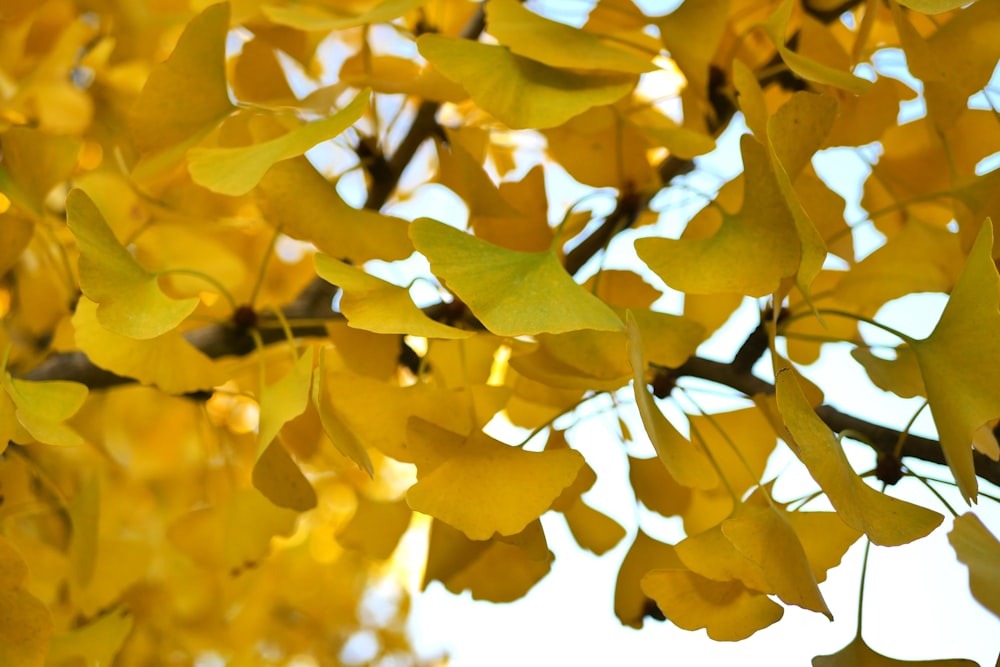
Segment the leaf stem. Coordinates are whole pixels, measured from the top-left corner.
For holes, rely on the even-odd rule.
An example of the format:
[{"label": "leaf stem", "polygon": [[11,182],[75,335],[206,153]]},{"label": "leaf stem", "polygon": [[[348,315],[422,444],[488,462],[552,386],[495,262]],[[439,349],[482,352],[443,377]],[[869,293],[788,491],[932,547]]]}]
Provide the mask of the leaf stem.
[{"label": "leaf stem", "polygon": [[920,413],[927,407],[929,403],[926,399],[913,415],[900,433],[892,453],[897,462],[900,458],[902,453],[903,447],[911,429]]},{"label": "leaf stem", "polygon": [[275,230],[270,240],[263,256],[249,301],[251,308],[255,303],[257,298],[262,287],[266,270],[281,232],[282,227],[279,225]]},{"label": "leaf stem", "polygon": [[819,314],[837,316],[866,323],[893,335],[910,344],[917,342],[915,339],[889,326],[878,322],[871,318],[854,313],[837,309],[819,309],[815,312]]}]

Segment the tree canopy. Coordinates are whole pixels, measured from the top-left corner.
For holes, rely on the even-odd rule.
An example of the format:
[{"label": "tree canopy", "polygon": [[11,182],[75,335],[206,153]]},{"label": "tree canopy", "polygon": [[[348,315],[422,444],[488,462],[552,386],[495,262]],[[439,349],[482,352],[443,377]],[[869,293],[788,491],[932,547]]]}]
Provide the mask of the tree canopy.
[{"label": "tree canopy", "polygon": [[[0,1],[0,664],[6,666],[189,665],[210,654],[232,665],[341,664],[345,644],[361,631],[377,639],[374,658],[416,664],[406,632],[408,600],[399,569],[419,567],[424,582],[499,603],[521,599],[553,566],[541,515],[560,512],[580,547],[599,555],[630,542],[618,576],[613,612],[628,627],[653,617],[722,641],[738,641],[777,622],[789,605],[832,616],[818,584],[858,539],[888,548],[924,538],[954,514],[947,536],[985,613],[1000,615],[1000,541],[974,510],[977,501],[1000,502],[980,482],[1000,483],[1000,276],[999,118],[986,91],[1000,55],[1000,2],[991,0],[690,0],[656,16],[625,0],[584,3],[442,0]],[[824,403],[824,380],[803,373],[829,345],[845,345],[875,387],[918,402],[934,419],[936,438],[911,435],[912,420],[877,424]],[[590,465],[576,444],[597,400],[620,418],[607,444],[624,456],[636,506],[682,522],[684,538],[671,544],[640,521],[627,525],[588,504],[587,492],[606,471]],[[885,304],[925,291],[950,295],[934,330],[924,339],[879,320]],[[835,148],[866,163],[859,218],[847,212],[846,186],[817,171],[813,156]],[[705,356],[703,343],[750,303],[760,316],[723,358]],[[728,131],[736,133],[733,178],[696,180]],[[858,638],[815,665],[898,664],[868,647]],[[743,401],[736,411],[702,410],[692,377]],[[408,530],[426,534],[421,563],[404,565],[397,547]],[[775,490],[784,475],[805,473],[815,482],[807,496],[787,497]],[[895,497],[894,484],[917,476],[928,489],[923,504]],[[856,469],[844,453],[845,439],[872,449],[873,469]],[[932,480],[906,466],[915,459],[941,466]],[[796,463],[777,470],[767,464],[780,449]],[[949,505],[938,489],[954,487],[966,506]],[[872,327],[893,336],[893,345],[871,340]]]}]

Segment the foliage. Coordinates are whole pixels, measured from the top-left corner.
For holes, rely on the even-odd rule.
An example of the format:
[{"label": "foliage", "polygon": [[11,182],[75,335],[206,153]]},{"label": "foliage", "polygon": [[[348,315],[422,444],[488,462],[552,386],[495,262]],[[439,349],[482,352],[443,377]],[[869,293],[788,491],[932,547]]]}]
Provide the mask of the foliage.
[{"label": "foliage", "polygon": [[[997,273],[1000,174],[987,159],[1000,149],[997,113],[980,104],[1000,54],[1000,3],[990,0],[692,0],[661,16],[646,16],[628,0],[601,0],[574,28],[513,0],[233,0],[229,2],[0,1],[0,557],[0,665],[185,665],[212,654],[233,665],[288,664],[298,655],[332,666],[358,632],[377,638],[377,658],[412,659],[406,633],[407,530],[427,533],[423,581],[494,602],[517,601],[549,571],[553,560],[539,516],[561,512],[581,547],[601,555],[628,538],[613,609],[623,624],[638,627],[652,615],[719,640],[740,640],[781,619],[785,604],[831,615],[818,585],[859,537],[889,547],[919,540],[939,527],[944,509],[959,514],[948,537],[980,603],[1000,615],[1000,542],[973,512],[928,499],[926,507],[893,497],[908,456],[943,465],[967,503],[978,500],[980,478],[1000,483],[995,423],[1000,416],[1000,280]],[[610,397],[622,418],[620,438],[637,504],[683,521],[686,538],[668,545],[589,506],[585,494],[600,475],[573,446],[595,399]],[[799,373],[829,344],[847,342],[875,385],[903,397],[924,396],[941,441],[911,436],[907,424],[874,425],[823,404],[822,389]],[[869,217],[847,225],[844,200],[812,165],[814,153],[842,146],[871,161],[861,202]],[[949,293],[948,304],[931,336],[921,340],[877,321],[884,304],[919,291]],[[708,193],[687,177],[741,120],[741,173]],[[700,345],[750,301],[761,320],[727,364],[698,355]],[[677,397],[689,376],[709,380],[747,399],[741,410],[704,415]],[[780,497],[768,460],[788,446],[817,485],[810,497]],[[678,234],[665,231],[661,194],[669,189],[704,201]],[[853,644],[815,664],[896,664],[866,647],[859,633]],[[843,451],[848,436],[878,452],[875,470],[856,472]],[[881,327],[900,341],[889,350],[864,340],[859,322]],[[880,67],[882,56],[902,50],[908,66]],[[884,241],[875,251],[860,244],[875,229]],[[816,496],[825,496],[833,511],[809,511]],[[629,432],[635,414],[647,434]],[[638,260],[615,261],[633,246]]]}]

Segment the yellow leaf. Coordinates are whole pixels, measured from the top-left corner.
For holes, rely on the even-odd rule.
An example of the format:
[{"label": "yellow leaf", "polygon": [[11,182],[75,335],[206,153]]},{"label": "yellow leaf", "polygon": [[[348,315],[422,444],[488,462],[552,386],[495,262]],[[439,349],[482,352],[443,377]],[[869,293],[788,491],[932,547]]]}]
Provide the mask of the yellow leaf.
[{"label": "yellow leaf", "polygon": [[563,513],[574,538],[581,547],[598,555],[602,555],[617,545],[626,534],[625,529],[613,519],[589,506],[579,499],[568,507]]},{"label": "yellow leaf", "polygon": [[883,494],[868,486],[852,469],[836,437],[814,412],[802,392],[793,370],[778,370],[776,381],[778,410],[794,441],[789,443],[828,497],[831,503],[846,524],[867,534],[873,543],[888,546],[904,544],[927,535],[939,525],[944,517],[928,509]]},{"label": "yellow leaf", "polygon": [[787,27],[795,0],[784,0],[767,20],[764,26],[784,62],[794,73],[807,80],[836,87],[858,95],[864,94],[871,88],[872,82],[855,76],[849,72],[828,66],[791,50],[785,47]]},{"label": "yellow leaf", "polygon": [[320,347],[320,360],[314,372],[312,381],[311,400],[319,415],[322,428],[327,437],[339,451],[353,461],[371,477],[375,476],[371,460],[364,446],[353,432],[343,421],[324,390],[326,377],[325,366],[325,349]]},{"label": "yellow leaf", "polygon": [[687,80],[689,88],[701,99],[707,102],[709,93],[709,70],[726,29],[730,0],[702,0],[698,2],[686,2],[679,5],[673,12],[656,20],[663,44]]},{"label": "yellow leaf", "polygon": [[70,137],[53,135],[35,128],[23,127],[13,127],[0,134],[0,149],[3,155],[3,163],[0,167],[0,191],[12,202],[38,217],[43,217],[45,208],[45,199],[54,187],[68,178],[77,164],[82,146],[80,142]]},{"label": "yellow leaf", "polygon": [[848,548],[857,541],[862,533],[846,525],[836,512],[817,512],[801,511],[789,512],[782,510],[782,515],[793,528],[805,552],[810,567],[817,582],[824,582],[829,569],[839,565]]},{"label": "yellow leaf", "polygon": [[217,193],[232,196],[239,196],[247,193],[255,187],[274,164],[301,155],[319,143],[334,139],[358,121],[367,108],[370,95],[370,90],[363,90],[345,107],[336,113],[320,120],[306,123],[279,137],[246,146],[230,148],[194,148],[188,151],[188,169],[194,182]]},{"label": "yellow leaf", "polygon": [[372,259],[391,261],[404,259],[414,252],[408,236],[408,224],[404,220],[363,209],[356,209],[347,204],[338,193],[335,185],[322,176],[305,157],[298,157],[274,164],[260,182],[259,191],[263,196],[260,204],[268,219],[284,233],[294,238],[313,243],[323,253],[360,264]]},{"label": "yellow leaf", "polygon": [[209,389],[223,383],[222,367],[194,347],[179,332],[171,331],[150,339],[138,340],[107,331],[98,321],[98,305],[83,296],[79,301],[72,319],[76,344],[95,365],[121,376],[134,378],[145,384],[154,385],[171,394],[180,394]]},{"label": "yellow leaf", "polygon": [[72,527],[71,558],[74,581],[84,588],[93,576],[98,546],[98,532],[100,513],[100,493],[99,478],[95,475],[85,484],[68,508]]},{"label": "yellow leaf", "polygon": [[304,412],[308,403],[316,348],[311,347],[297,358],[291,370],[275,383],[261,388],[259,400],[260,408],[259,427],[257,452],[259,457],[263,455],[265,449],[275,438],[283,425]]},{"label": "yellow leaf", "polygon": [[636,534],[635,538],[620,567],[616,582],[614,606],[615,615],[623,624],[635,628],[642,628],[644,617],[649,613],[650,600],[643,592],[640,583],[645,574],[654,568],[683,568],[683,565],[675,553],[673,546],[654,540],[639,529]]},{"label": "yellow leaf", "polygon": [[427,63],[422,67],[411,59],[390,55],[379,55],[360,52],[344,60],[339,73],[339,80],[356,88],[370,88],[379,93],[411,95],[422,99],[456,103],[469,98],[464,88],[446,78],[435,68]]},{"label": "yellow leaf", "polygon": [[357,507],[349,522],[337,532],[337,540],[346,547],[359,551],[367,557],[377,560],[384,560],[390,557],[410,523],[412,512],[405,500],[383,501],[372,499],[360,493],[357,499]]},{"label": "yellow leaf", "polygon": [[721,531],[742,556],[759,567],[768,587],[763,592],[776,594],[784,602],[822,613],[832,621],[833,617],[820,592],[802,544],[792,527],[779,511],[770,505],[758,506],[743,504],[737,510],[735,516],[722,522]]},{"label": "yellow leaf", "polygon": [[978,517],[970,512],[955,519],[952,531],[948,533],[948,538],[958,557],[969,569],[969,585],[973,596],[984,606],[1000,617],[1000,541],[986,528]]},{"label": "yellow leaf", "polygon": [[958,9],[970,3],[966,0],[896,0],[901,5],[925,14],[938,14]]},{"label": "yellow leaf", "polygon": [[419,481],[408,490],[407,501],[413,509],[435,517],[460,530],[473,540],[489,539],[495,533],[510,535],[518,533],[548,509],[566,487],[574,481],[583,462],[583,456],[571,449],[532,452],[506,445],[478,431],[459,443],[441,443],[437,439],[414,442],[414,434],[421,441],[429,435],[411,432],[411,444],[427,451],[427,459],[417,462]]},{"label": "yellow leaf", "polygon": [[225,41],[229,26],[229,3],[218,3],[207,8],[187,25],[169,59],[151,72],[137,100],[132,121],[132,133],[139,148],[144,151],[165,149],[192,139],[198,139],[212,129],[234,109],[228,97],[225,69]]},{"label": "yellow leaf", "polygon": [[352,327],[383,334],[406,334],[430,338],[457,339],[471,337],[475,332],[458,329],[438,322],[427,317],[413,302],[407,290],[371,275],[359,269],[322,254],[317,254],[314,258],[317,273],[325,280],[341,288],[343,292],[339,308]]},{"label": "yellow leaf", "polygon": [[82,658],[88,667],[112,667],[116,657],[132,631],[134,624],[134,617],[127,609],[121,608],[102,615],[91,623],[68,632],[54,636],[50,640],[46,661],[46,665],[59,665],[74,658]]},{"label": "yellow leaf", "polygon": [[783,278],[793,275],[799,267],[800,245],[796,224],[772,169],[765,148],[749,135],[744,135],[741,142],[745,179],[745,197],[740,213],[735,215],[723,212],[723,224],[711,238],[677,240],[662,238],[640,238],[634,244],[640,258],[672,288],[693,294],[737,293],[753,296],[761,296],[774,292]]},{"label": "yellow leaf", "polygon": [[49,638],[54,628],[48,607],[25,589],[24,584],[28,570],[21,556],[7,540],[0,536],[0,664],[13,667],[40,667],[44,664]]},{"label": "yellow leaf", "polygon": [[975,431],[989,420],[1000,416],[1000,389],[992,379],[995,371],[1000,370],[1000,338],[994,335],[1000,326],[1000,279],[992,257],[993,230],[991,221],[987,220],[983,224],[941,318],[928,339],[908,341],[917,357],[927,392],[927,396],[945,458],[965,499],[969,502],[977,497],[977,483],[971,447]]},{"label": "yellow leaf", "polygon": [[927,395],[917,358],[910,346],[903,344],[895,348],[896,358],[891,360],[881,358],[874,355],[868,348],[856,348],[851,350],[851,354],[864,368],[872,382],[878,387],[886,391],[890,391],[904,398]]},{"label": "yellow leaf", "polygon": [[577,72],[556,68],[513,54],[504,47],[425,33],[416,40],[420,53],[447,77],[465,88],[477,105],[510,127],[516,129],[526,128],[541,129],[557,126],[593,107],[614,103],[632,90],[637,80],[636,75],[607,72]]},{"label": "yellow leaf", "polygon": [[[0,379],[3,389],[15,408],[16,420],[33,439],[47,444],[65,446],[77,446],[83,444],[83,440],[74,430],[62,423],[78,411],[89,393],[87,387],[80,383],[65,381],[53,381],[37,382],[13,378],[5,371]],[[15,428],[15,440],[21,433]]]},{"label": "yellow leaf", "polygon": [[783,608],[772,601],[765,595],[751,591],[738,581],[713,581],[685,569],[654,569],[642,578],[642,590],[653,599],[668,619],[679,627],[688,630],[706,629],[709,637],[717,641],[739,641],[776,622],[783,616]]},{"label": "yellow leaf", "polygon": [[681,485],[699,489],[711,489],[719,484],[719,480],[706,455],[702,450],[679,433],[660,411],[646,385],[645,372],[645,363],[639,331],[633,318],[629,315],[627,327],[629,340],[628,347],[633,373],[633,387],[642,421],[659,458],[672,477]]},{"label": "yellow leaf", "polygon": [[99,323],[113,333],[137,339],[153,338],[172,330],[191,314],[199,304],[199,298],[176,300],[169,297],[160,289],[156,275],[143,269],[116,238],[92,200],[82,190],[72,190],[67,199],[67,218],[69,227],[76,237],[80,252],[79,268],[81,289],[85,295],[98,304],[96,313]]},{"label": "yellow leaf", "polygon": [[426,3],[429,0],[384,0],[367,10],[358,13],[340,8],[332,11],[327,9],[328,3],[323,2],[311,3],[280,3],[273,0],[262,5],[262,12],[273,23],[300,30],[328,32],[375,23],[386,23]]},{"label": "yellow leaf", "polygon": [[315,491],[309,481],[278,439],[273,439],[259,456],[254,466],[252,474],[253,485],[277,506],[301,512],[308,511],[317,505],[317,497]]},{"label": "yellow leaf", "polygon": [[239,54],[231,64],[230,83],[236,98],[242,101],[273,105],[295,103],[296,97],[289,84],[275,49],[263,39],[255,38],[244,43]]},{"label": "yellow leaf", "polygon": [[521,598],[543,577],[549,572],[554,556],[548,548],[540,522],[534,521],[518,534],[480,542],[471,541],[459,531],[440,521],[433,521],[428,552],[428,559],[423,588],[432,580],[441,580],[448,590],[456,594],[468,589],[474,599],[496,602],[511,602]]},{"label": "yellow leaf", "polygon": [[812,663],[813,667],[970,667],[975,667],[976,663],[963,659],[919,660],[915,661],[894,659],[876,652],[867,646],[859,634],[853,641],[835,654],[814,657]]},{"label": "yellow leaf", "polygon": [[491,0],[486,7],[487,31],[513,53],[554,67],[602,70],[639,74],[657,69],[649,60],[604,42],[595,34],[544,18],[526,9],[516,0]]},{"label": "yellow leaf", "polygon": [[421,218],[411,224],[410,234],[416,248],[428,258],[434,273],[462,300],[489,331],[502,336],[531,335],[541,333],[559,333],[581,329],[616,331],[623,329],[621,321],[608,306],[574,282],[552,252],[529,253],[500,248],[435,220]]}]

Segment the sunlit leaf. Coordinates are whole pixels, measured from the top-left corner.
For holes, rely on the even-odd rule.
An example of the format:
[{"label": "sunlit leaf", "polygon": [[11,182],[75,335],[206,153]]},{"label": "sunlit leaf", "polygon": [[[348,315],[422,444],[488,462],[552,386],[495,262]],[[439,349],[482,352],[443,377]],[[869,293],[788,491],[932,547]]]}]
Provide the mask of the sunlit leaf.
[{"label": "sunlit leaf", "polygon": [[300,30],[315,31],[341,30],[373,23],[388,22],[401,15],[426,3],[429,0],[383,0],[366,11],[354,12],[349,9],[334,8],[325,3],[299,3],[269,2],[263,4],[262,11],[272,22]]},{"label": "sunlit leaf", "polygon": [[[88,394],[87,386],[76,382],[62,381],[37,382],[12,378],[9,373],[4,373],[0,379],[4,392],[15,408],[14,415],[18,423],[31,438],[47,444],[66,446],[76,446],[84,443],[79,434],[63,422],[78,411]],[[13,435],[16,441],[21,432],[15,428]]]},{"label": "sunlit leaf", "polygon": [[301,512],[311,509],[317,505],[317,496],[312,486],[281,443],[276,439],[271,441],[260,455],[253,469],[252,479],[254,486],[270,500],[279,506]]},{"label": "sunlit leaf", "polygon": [[487,30],[503,45],[509,48],[512,53],[529,58],[553,67],[605,70],[638,74],[651,71],[656,68],[647,60],[603,41],[595,34],[544,18],[526,9],[516,0],[497,0],[489,2],[486,9]]},{"label": "sunlit leaf", "polygon": [[988,219],[982,226],[963,270],[936,327],[927,339],[909,341],[919,363],[931,411],[939,433],[942,451],[966,501],[977,498],[977,485],[971,446],[975,430],[991,419],[1000,416],[1000,388],[991,380],[995,370],[1000,372],[1000,338],[992,334],[1000,325],[1000,278],[992,258],[993,238],[992,224]]},{"label": "sunlit leaf", "polygon": [[646,369],[641,340],[637,326],[630,315],[627,326],[629,354],[633,372],[633,387],[641,418],[658,456],[672,477],[681,485],[699,489],[711,489],[719,484],[719,480],[706,455],[699,447],[680,434],[661,412],[646,384],[645,373]]},{"label": "sunlit leaf", "polygon": [[383,334],[406,334],[434,338],[454,339],[467,338],[474,333],[442,324],[429,318],[413,302],[407,290],[325,255],[317,254],[315,258],[316,269],[320,277],[344,290],[339,307],[352,327]]},{"label": "sunlit leaf", "polygon": [[67,214],[68,224],[76,238],[80,251],[79,269],[81,289],[86,296],[98,304],[96,313],[99,323],[113,333],[137,339],[153,338],[172,330],[191,314],[199,303],[199,298],[174,299],[166,295],[159,286],[157,276],[146,271],[118,241],[91,199],[81,190],[73,190],[67,198]]},{"label": "sunlit leaf", "polygon": [[640,582],[648,571],[658,568],[683,568],[683,565],[675,553],[673,546],[657,541],[646,534],[640,528],[636,533],[635,538],[620,567],[616,582],[614,605],[615,614],[622,623],[634,628],[641,628],[645,617],[649,610],[648,606],[652,602],[642,589]]},{"label": "sunlit leaf", "polygon": [[982,604],[1000,617],[1000,542],[983,524],[975,514],[967,513],[955,519],[952,531],[948,533],[948,538],[958,557],[969,569],[969,585],[973,596]]},{"label": "sunlit leaf", "polygon": [[258,438],[258,457],[264,454],[265,449],[274,439],[284,424],[304,412],[308,403],[315,356],[315,348],[311,347],[297,358],[291,369],[276,382],[261,388],[259,401],[260,405],[260,420]]},{"label": "sunlit leaf", "polygon": [[609,307],[574,282],[551,252],[528,253],[508,250],[492,245],[435,220],[422,218],[412,223],[410,234],[417,249],[427,257],[435,274],[464,302],[488,330],[498,335],[509,336],[544,333],[558,333],[580,329],[611,331],[621,330],[623,324]]},{"label": "sunlit leaf", "polygon": [[671,287],[692,294],[738,293],[760,297],[776,290],[781,279],[793,275],[799,267],[800,247],[796,224],[770,166],[764,147],[746,134],[741,143],[744,163],[745,185],[745,198],[739,214],[723,213],[723,224],[711,238],[675,240],[655,237],[638,239],[634,244],[639,257]]},{"label": "sunlit leaf", "polygon": [[132,120],[132,134],[141,150],[161,150],[200,137],[208,132],[233,110],[228,94],[225,70],[225,41],[229,26],[229,3],[218,3],[210,6],[188,24],[169,59],[155,68],[150,74],[136,103]]},{"label": "sunlit leaf", "polygon": [[789,369],[777,373],[777,406],[794,442],[790,443],[846,524],[863,532],[876,544],[890,546],[904,544],[929,534],[944,519],[941,515],[925,508],[883,494],[868,486],[852,469],[837,438],[815,413],[802,392],[794,371]]},{"label": "sunlit leaf", "polygon": [[512,128],[545,128],[557,126],[592,107],[610,104],[625,96],[635,86],[636,76],[631,74],[600,72],[581,73],[553,67],[512,53],[504,47],[425,33],[417,41],[420,52],[446,76],[464,87],[479,106]]},{"label": "sunlit leaf", "polygon": [[353,461],[370,476],[374,476],[374,469],[368,453],[363,445],[349,427],[345,425],[337,410],[330,401],[325,385],[326,376],[325,369],[325,350],[321,347],[319,363],[316,368],[312,379],[311,400],[319,415],[322,428],[325,434],[339,451]]},{"label": "sunlit leaf", "polygon": [[548,509],[564,489],[574,481],[584,459],[576,451],[568,449],[533,452],[506,445],[478,431],[465,440],[440,441],[440,429],[426,427],[420,430],[411,430],[410,442],[428,453],[423,463],[418,460],[418,481],[407,492],[407,501],[414,510],[429,514],[460,530],[473,540],[489,539],[495,533],[511,535],[519,532]]},{"label": "sunlit leaf", "polygon": [[193,148],[188,153],[188,168],[193,180],[200,185],[220,194],[237,196],[245,194],[255,187],[274,164],[301,155],[319,143],[335,138],[356,122],[368,107],[370,91],[364,90],[356,96],[354,100],[337,113],[317,121],[308,122],[279,137],[242,147],[228,148]]}]

